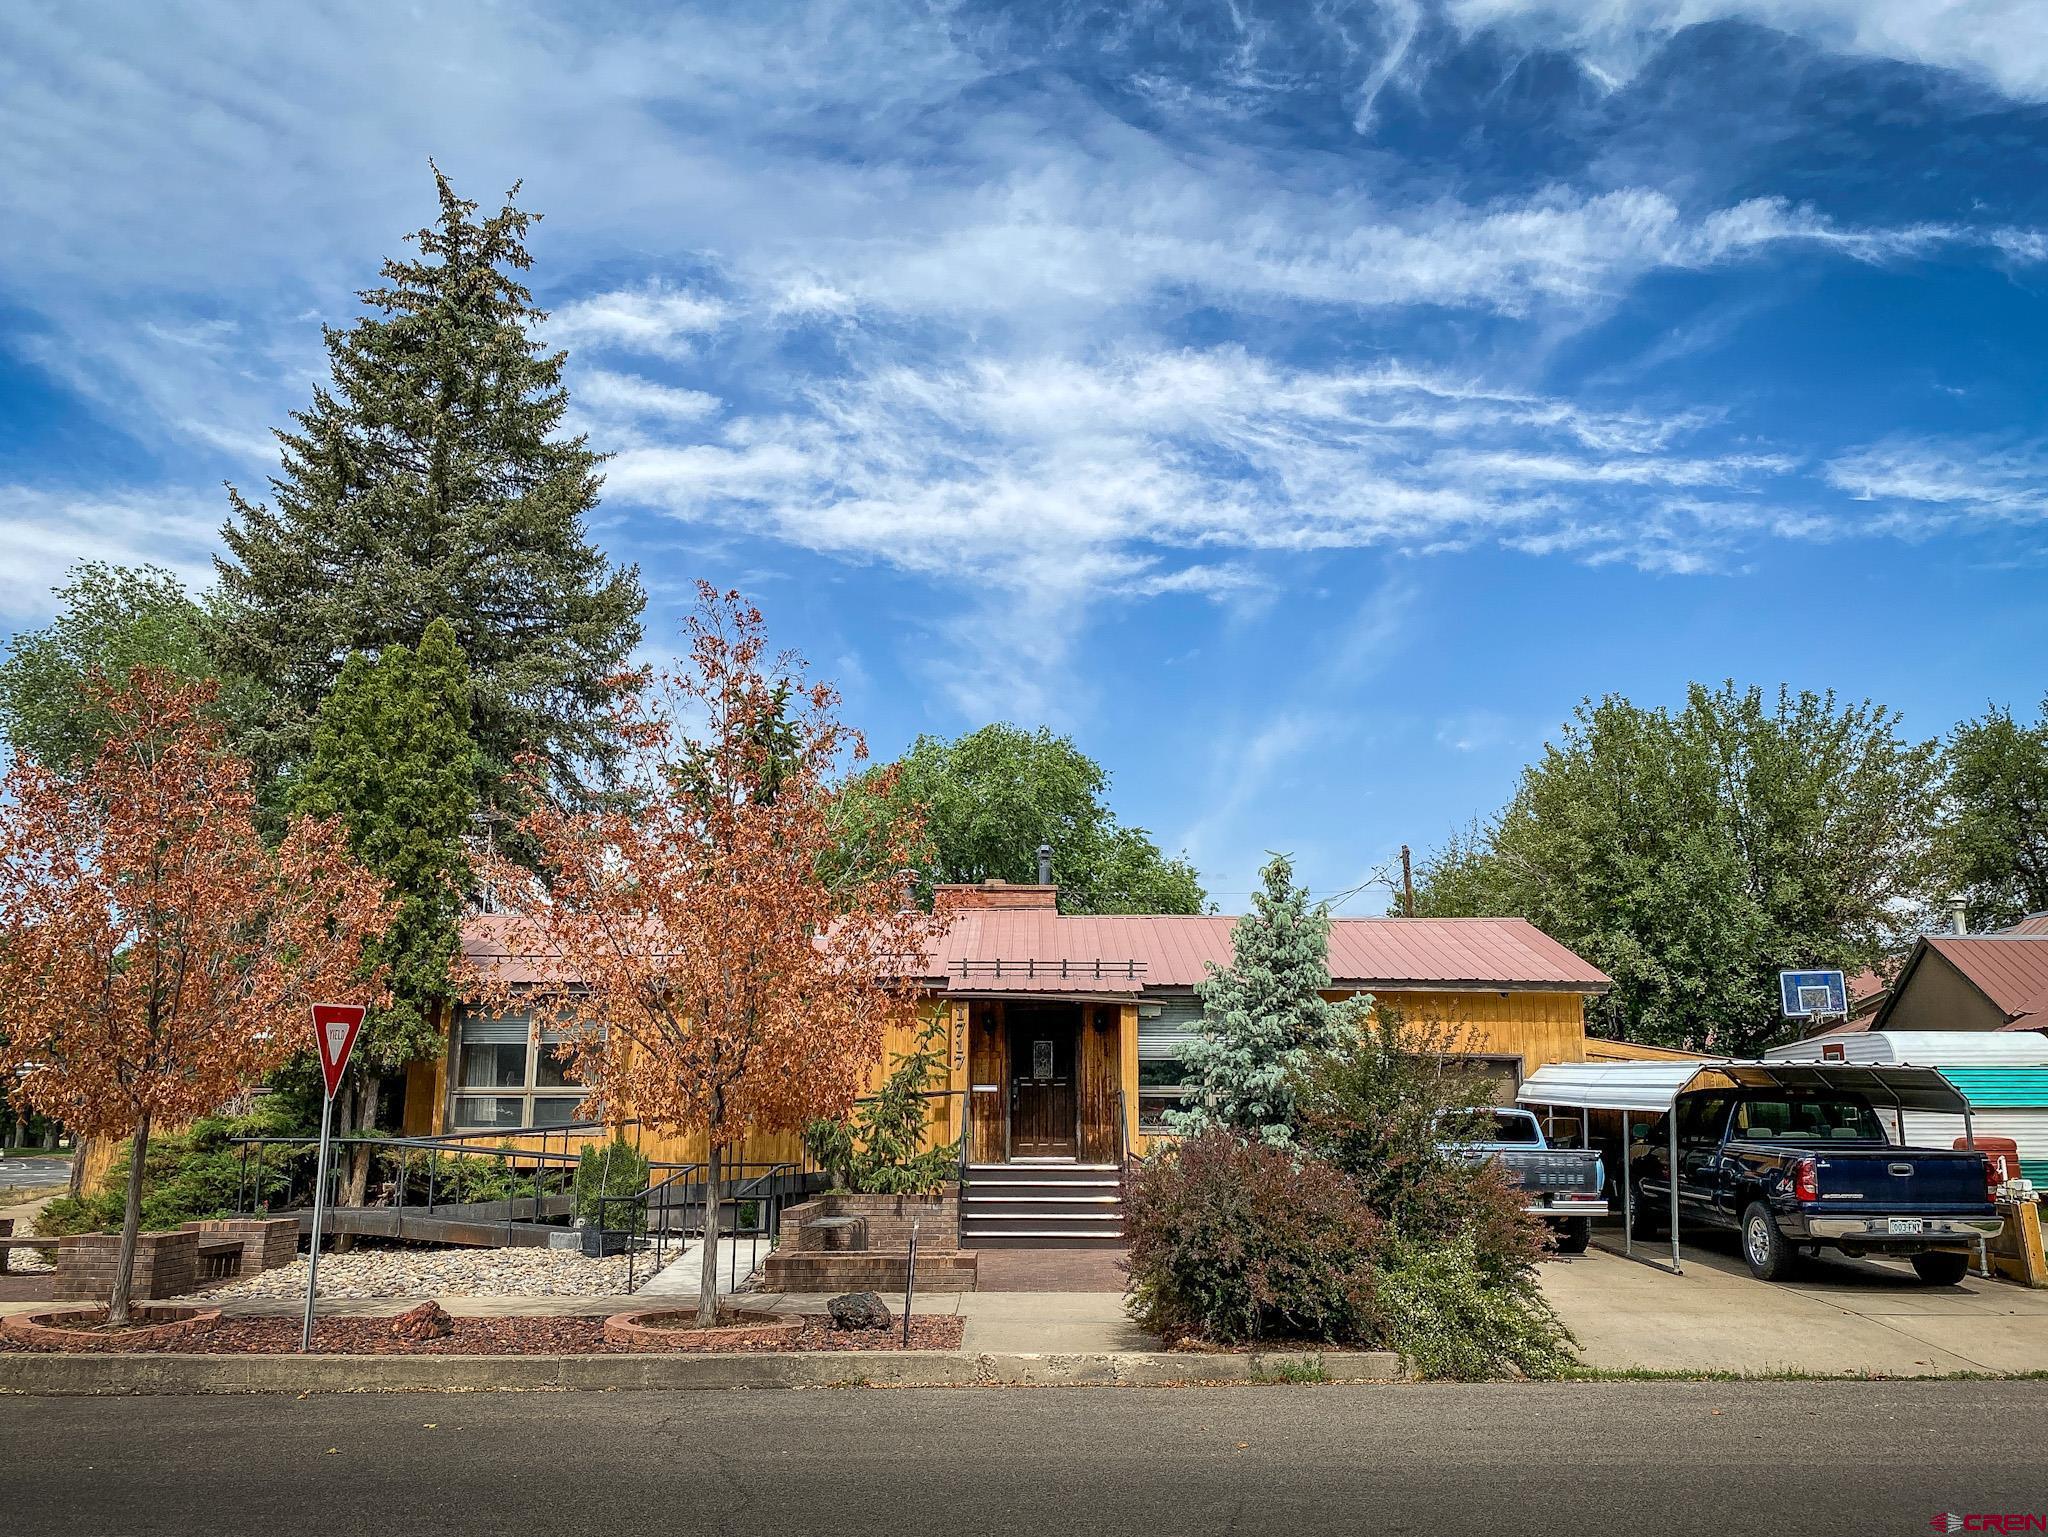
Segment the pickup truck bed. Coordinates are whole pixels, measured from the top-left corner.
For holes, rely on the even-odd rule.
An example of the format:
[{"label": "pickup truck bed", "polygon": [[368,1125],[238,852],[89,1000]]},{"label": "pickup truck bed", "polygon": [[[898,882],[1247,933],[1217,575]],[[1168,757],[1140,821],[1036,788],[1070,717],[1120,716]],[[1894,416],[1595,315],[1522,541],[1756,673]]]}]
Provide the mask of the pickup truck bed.
[{"label": "pickup truck bed", "polygon": [[1475,1163],[1492,1161],[1500,1163],[1525,1193],[1524,1211],[1543,1217],[1557,1234],[1556,1247],[1562,1253],[1583,1253],[1589,1242],[1591,1218],[1608,1215],[1603,1159],[1597,1150],[1550,1147],[1534,1114],[1517,1108],[1503,1108],[1480,1113],[1481,1131],[1478,1139],[1448,1137],[1440,1145],[1448,1155]]}]

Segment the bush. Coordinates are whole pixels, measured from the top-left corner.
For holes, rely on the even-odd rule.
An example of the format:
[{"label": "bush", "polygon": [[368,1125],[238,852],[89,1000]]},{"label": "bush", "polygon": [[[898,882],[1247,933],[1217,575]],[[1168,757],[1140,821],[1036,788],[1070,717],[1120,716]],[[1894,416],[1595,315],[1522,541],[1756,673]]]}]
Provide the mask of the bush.
[{"label": "bush", "polygon": [[581,1149],[574,1180],[574,1211],[581,1226],[637,1235],[646,1230],[645,1206],[613,1199],[606,1204],[604,1198],[638,1195],[649,1187],[649,1161],[626,1140],[621,1130],[605,1147],[586,1143]]},{"label": "bush", "polygon": [[1376,1307],[1388,1326],[1387,1344],[1408,1356],[1418,1373],[1433,1378],[1479,1380],[1517,1373],[1531,1378],[1556,1377],[1574,1363],[1573,1337],[1548,1305],[1528,1272],[1504,1282],[1488,1275],[1469,1237],[1427,1245],[1398,1239],[1384,1253],[1377,1278]]},{"label": "bush", "polygon": [[875,1094],[858,1101],[851,1119],[821,1119],[811,1122],[803,1133],[805,1147],[825,1171],[834,1189],[866,1194],[933,1194],[957,1173],[958,1142],[927,1148],[933,1102],[929,1090],[944,1079],[946,1028],[943,1016],[929,1018],[910,1051],[896,1056],[889,1076]]},{"label": "bush", "polygon": [[1368,1203],[1405,1242],[1427,1244],[1469,1241],[1472,1262],[1488,1280],[1506,1283],[1523,1274],[1541,1257],[1549,1240],[1542,1221],[1520,1211],[1521,1199],[1512,1180],[1495,1164],[1476,1166],[1446,1155],[1439,1146],[1445,1125],[1492,1104],[1489,1086],[1459,1064],[1455,1031],[1437,1021],[1411,1022],[1393,1007],[1381,1004],[1368,1028],[1347,1049],[1319,1058],[1305,1075],[1303,1146],[1354,1178]]},{"label": "bush", "polygon": [[[141,1217],[142,1231],[175,1229],[187,1222],[231,1215],[244,1188],[244,1149],[231,1141],[233,1137],[281,1134],[277,1116],[267,1108],[247,1117],[205,1116],[179,1131],[151,1136],[146,1156]],[[130,1155],[124,1151],[112,1166],[102,1190],[77,1197],[63,1196],[50,1201],[37,1216],[37,1232],[45,1236],[118,1231],[123,1220]],[[249,1193],[256,1204],[284,1196],[301,1167],[310,1167],[313,1151],[267,1147],[260,1162],[249,1153],[245,1173],[254,1188]]]},{"label": "bush", "polygon": [[1374,1309],[1374,1258],[1382,1227],[1351,1180],[1329,1165],[1213,1129],[1153,1156],[1135,1169],[1126,1196],[1132,1314],[1141,1325],[1173,1341],[1195,1338],[1228,1345],[1277,1337],[1367,1343],[1380,1332]]}]

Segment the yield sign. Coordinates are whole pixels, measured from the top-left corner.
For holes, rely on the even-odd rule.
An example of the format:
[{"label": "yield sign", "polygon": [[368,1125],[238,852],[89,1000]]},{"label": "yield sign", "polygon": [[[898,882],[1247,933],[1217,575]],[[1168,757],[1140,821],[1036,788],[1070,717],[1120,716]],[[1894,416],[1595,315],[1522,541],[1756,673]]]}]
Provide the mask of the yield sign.
[{"label": "yield sign", "polygon": [[312,1005],[313,1025],[327,1094],[330,1098],[337,1092],[339,1083],[366,1013],[365,1006],[317,1003]]}]

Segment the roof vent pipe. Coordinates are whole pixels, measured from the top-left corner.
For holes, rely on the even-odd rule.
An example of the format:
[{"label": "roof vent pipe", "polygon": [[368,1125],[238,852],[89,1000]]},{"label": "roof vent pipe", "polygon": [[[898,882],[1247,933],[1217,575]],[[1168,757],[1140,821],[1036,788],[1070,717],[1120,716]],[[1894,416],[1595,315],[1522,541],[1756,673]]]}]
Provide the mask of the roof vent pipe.
[{"label": "roof vent pipe", "polygon": [[1967,935],[1967,899],[1959,894],[1951,898],[1953,921],[1953,934],[1957,936]]},{"label": "roof vent pipe", "polygon": [[1037,883],[1042,886],[1052,884],[1052,846],[1048,843],[1041,843],[1037,850]]}]

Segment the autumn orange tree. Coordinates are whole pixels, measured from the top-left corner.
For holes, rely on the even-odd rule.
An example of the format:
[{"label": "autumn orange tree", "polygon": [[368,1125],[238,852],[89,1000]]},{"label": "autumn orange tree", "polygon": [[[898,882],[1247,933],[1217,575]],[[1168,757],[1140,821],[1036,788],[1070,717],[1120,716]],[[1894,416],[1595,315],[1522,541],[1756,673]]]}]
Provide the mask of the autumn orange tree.
[{"label": "autumn orange tree", "polygon": [[28,756],[17,756],[0,787],[0,1074],[18,1075],[25,1102],[87,1135],[133,1136],[110,1324],[127,1324],[148,1140],[153,1123],[179,1122],[216,1107],[303,1047],[306,1007],[314,1000],[381,1001],[382,976],[363,971],[364,944],[381,934],[391,914],[381,883],[349,859],[345,834],[331,823],[297,818],[274,849],[257,834],[247,761],[229,752],[212,710],[217,684],[182,681],[165,669],[144,666],[119,683],[91,679],[86,702],[110,727],[85,771],[62,779]]},{"label": "autumn orange tree", "polygon": [[900,877],[916,839],[915,810],[862,826],[858,848],[845,847],[839,803],[850,772],[867,758],[862,736],[839,721],[837,692],[807,677],[800,657],[769,654],[760,612],[701,583],[687,664],[657,672],[610,720],[620,778],[601,795],[568,805],[533,775],[519,830],[537,857],[533,872],[503,857],[486,857],[484,875],[499,904],[522,919],[523,972],[537,979],[515,989],[490,970],[469,975],[471,994],[495,1008],[523,1007],[562,1026],[569,1070],[588,1087],[587,1112],[674,1133],[704,1133],[708,1149],[699,1324],[716,1321],[720,1186],[730,1149],[754,1133],[794,1132],[815,1117],[845,1115],[881,1056],[884,1031],[915,1020],[921,971],[938,919],[909,906]]}]

